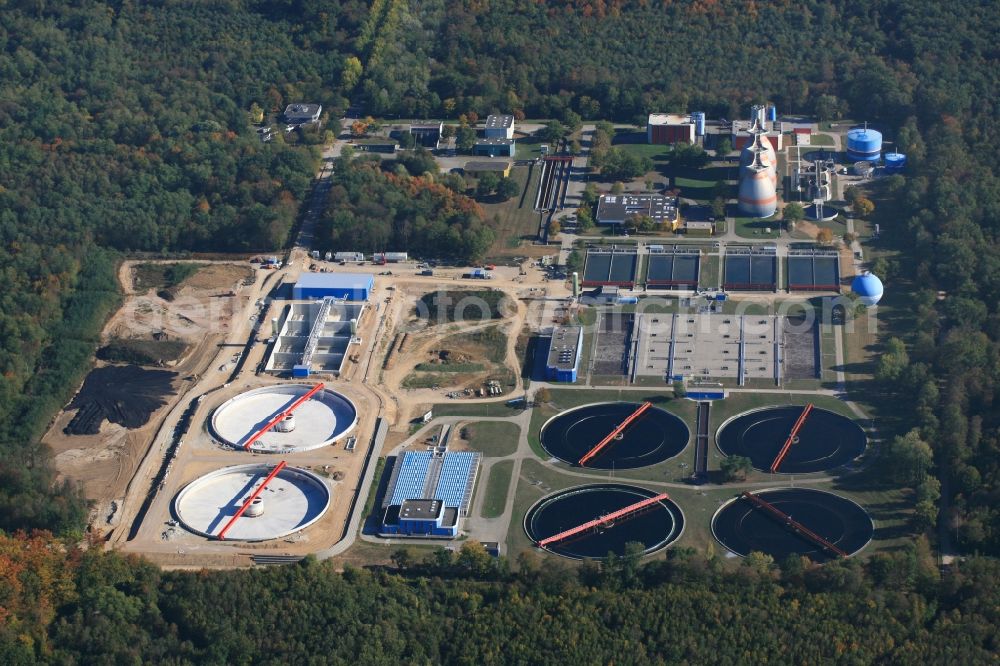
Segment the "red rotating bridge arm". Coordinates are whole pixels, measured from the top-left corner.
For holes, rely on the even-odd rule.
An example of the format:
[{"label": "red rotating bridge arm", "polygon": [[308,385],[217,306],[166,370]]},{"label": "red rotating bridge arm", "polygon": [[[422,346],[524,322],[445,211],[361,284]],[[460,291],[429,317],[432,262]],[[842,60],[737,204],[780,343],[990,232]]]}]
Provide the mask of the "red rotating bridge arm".
[{"label": "red rotating bridge arm", "polygon": [[578,462],[579,466],[584,466],[590,460],[597,455],[614,440],[617,436],[623,432],[625,428],[638,418],[653,405],[649,402],[644,402],[640,407],[620,424],[608,435],[582,457]]},{"label": "red rotating bridge arm", "polygon": [[316,393],[325,387],[323,383],[319,383],[299,398],[290,406],[278,414],[264,426],[252,435],[243,446],[244,450],[249,450],[252,444],[283,419],[312,397]]},{"label": "red rotating bridge arm", "polygon": [[605,525],[620,518],[628,516],[659,502],[669,498],[668,494],[664,493],[648,498],[636,503],[590,521],[578,526],[541,540],[536,544],[540,547],[544,547],[552,543],[558,542],[600,526]]},{"label": "red rotating bridge arm", "polygon": [[253,500],[257,498],[265,488],[278,474],[286,465],[286,461],[281,461],[271,472],[265,479],[261,485],[254,491],[235,514],[220,531],[217,535],[218,540],[224,540],[227,532],[237,521],[251,504]]},{"label": "red rotating bridge arm", "polygon": [[770,473],[775,473],[782,463],[802,426],[813,408],[813,403],[807,404],[795,423],[781,450],[774,460],[770,468]]},{"label": "red rotating bridge arm", "polygon": [[786,525],[815,543],[841,557],[849,557],[848,553],[814,532],[778,509],[773,505],[766,501],[744,490],[741,496],[749,501],[756,506],[766,511]]}]

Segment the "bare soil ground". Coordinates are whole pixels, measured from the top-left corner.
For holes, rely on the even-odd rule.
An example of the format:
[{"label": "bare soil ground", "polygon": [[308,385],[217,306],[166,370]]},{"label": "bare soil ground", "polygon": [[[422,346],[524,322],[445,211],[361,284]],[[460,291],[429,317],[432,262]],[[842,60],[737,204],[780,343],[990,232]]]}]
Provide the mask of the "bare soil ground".
[{"label": "bare soil ground", "polygon": [[795,223],[795,231],[804,234],[812,239],[816,239],[821,228],[808,220],[802,220]]},{"label": "bare soil ground", "polygon": [[[515,387],[503,386],[506,394],[520,386],[519,364],[515,348],[518,333],[522,328],[527,309],[523,302],[514,299],[515,293],[507,293],[517,305],[517,311],[513,316],[497,320],[446,323],[428,327],[416,319],[412,305],[428,288],[416,285],[403,287],[398,285],[389,312],[390,323],[386,328],[385,340],[392,340],[398,335],[409,333],[402,353],[396,352],[390,365],[382,372],[379,385],[392,399],[398,410],[396,427],[406,427],[412,418],[419,415],[422,405],[439,401],[450,391],[479,388],[487,378],[502,377],[515,381]],[[435,357],[440,361],[441,353],[484,366],[482,370],[471,370],[467,372],[438,372],[414,371],[415,367],[422,364],[434,365]],[[491,361],[490,356],[496,358],[495,349],[468,339],[469,335],[497,326],[506,337],[503,361]],[[428,387],[418,387],[420,383],[411,378],[422,376],[432,378]],[[497,399],[489,396],[480,399]]]},{"label": "bare soil ground", "polygon": [[[247,305],[249,297],[241,294],[241,283],[255,274],[249,266],[232,262],[208,265],[178,285],[176,299],[168,302],[156,296],[153,287],[141,294],[134,291],[133,262],[123,262],[119,272],[119,281],[126,296],[122,308],[109,320],[103,332],[104,342],[114,338],[143,340],[170,339],[181,340],[189,345],[181,358],[165,364],[178,375],[173,384],[173,393],[164,396],[164,404],[154,411],[144,425],[131,429],[103,420],[97,434],[70,435],[63,432],[79,410],[68,406],[58,415],[43,440],[53,451],[58,478],[73,480],[81,485],[86,496],[95,501],[91,524],[106,523],[116,512],[129,482],[164,417],[178,402],[197,377],[204,372],[219,351],[218,344],[223,341],[234,316]],[[96,367],[107,367],[105,363],[98,361]],[[236,296],[219,296],[234,291]]]},{"label": "bare soil ground", "polygon": [[127,296],[125,303],[106,325],[102,335],[106,341],[114,338],[152,340],[166,339],[196,342],[210,335],[227,333],[238,299],[228,294],[236,289],[244,280],[253,276],[253,270],[245,264],[222,263],[205,266],[179,284],[172,300],[168,301],[157,295],[155,287],[139,293],[134,290],[135,281],[133,264],[125,261],[118,276]]},{"label": "bare soil ground", "polygon": [[429,385],[437,385],[443,390],[479,389],[487,379],[505,375],[503,363],[495,363],[490,360],[498,352],[474,333],[484,333],[496,338],[496,344],[502,344],[504,348],[498,351],[505,357],[506,337],[500,332],[495,336],[491,333],[497,329],[498,324],[493,326],[476,327],[474,331],[458,333],[437,340],[432,337],[421,345],[421,351],[414,353],[407,352],[401,361],[412,370],[403,380],[401,386],[407,388],[425,388]]},{"label": "bare soil ground", "polygon": [[855,277],[854,257],[850,247],[841,247],[839,251],[839,260],[841,282],[849,285],[851,280]]}]

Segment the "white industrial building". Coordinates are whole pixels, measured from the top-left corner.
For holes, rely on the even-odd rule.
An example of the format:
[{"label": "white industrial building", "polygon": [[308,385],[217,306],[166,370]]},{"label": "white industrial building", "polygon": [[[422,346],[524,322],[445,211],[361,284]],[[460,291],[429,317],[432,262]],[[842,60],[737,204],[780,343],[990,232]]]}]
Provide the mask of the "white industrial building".
[{"label": "white industrial building", "polygon": [[515,120],[513,115],[505,114],[503,115],[489,115],[485,123],[484,138],[489,139],[497,138],[502,139],[514,139]]},{"label": "white industrial building", "polygon": [[287,306],[277,327],[279,332],[274,342],[265,367],[266,372],[283,373],[288,372],[297,377],[305,377],[314,372],[339,374],[347,357],[350,345],[361,343],[356,334],[357,323],[361,318],[366,307],[365,302],[351,302],[325,298],[321,300],[307,303],[293,303]]}]

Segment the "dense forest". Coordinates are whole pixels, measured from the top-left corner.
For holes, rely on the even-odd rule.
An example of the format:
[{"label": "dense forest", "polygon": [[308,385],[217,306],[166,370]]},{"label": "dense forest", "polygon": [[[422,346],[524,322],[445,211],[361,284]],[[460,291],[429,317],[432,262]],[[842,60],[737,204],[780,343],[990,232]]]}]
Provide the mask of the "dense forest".
[{"label": "dense forest", "polygon": [[[293,131],[262,144],[248,121],[254,103],[271,118],[290,101],[320,101],[332,121],[351,105],[375,116],[445,117],[501,111],[577,125],[581,119],[633,121],[651,111],[705,110],[712,116],[738,117],[751,102],[774,101],[782,112],[872,121],[910,158],[907,173],[873,188],[883,237],[874,269],[887,283],[883,322],[889,329],[873,381],[850,387],[870,402],[887,443],[881,452],[927,452],[894,481],[912,485],[919,519],[935,547],[961,554],[1000,555],[1000,96],[997,44],[1000,14],[992,1],[808,0],[761,3],[736,0],[230,0],[214,3],[185,0],[55,2],[7,0],[0,15],[0,300],[0,530],[41,527],[72,535],[84,525],[85,504],[71,486],[56,485],[39,436],[88,368],[103,321],[117,302],[115,263],[127,252],[250,251],[286,243],[316,166],[323,133]],[[681,552],[641,569],[619,562],[575,575],[525,566],[517,576],[459,561],[334,576],[324,564],[204,576],[159,572],[147,565],[22,535],[2,539],[0,605],[1,661],[248,661],[261,653],[291,664],[310,651],[337,660],[482,663],[492,661],[727,661],[980,663],[995,660],[997,560],[972,558],[939,579],[922,547],[820,568],[783,562],[780,572],[754,561],[727,573],[714,561]],[[399,249],[474,257],[493,239],[489,221],[442,177],[405,158],[394,169],[360,158],[338,164],[324,230],[335,249]],[[269,609],[236,623],[218,607],[243,608],[252,597]]]},{"label": "dense forest", "polygon": [[318,95],[331,64],[319,58],[285,58],[288,52],[301,52],[284,28],[248,13],[206,3],[12,2],[5,3],[0,16],[0,265],[5,287],[0,296],[0,529],[44,527],[59,531],[81,528],[85,506],[68,486],[49,493],[52,477],[46,454],[36,443],[55,412],[67,401],[91,361],[101,326],[119,298],[114,268],[121,251],[268,250],[285,242],[317,163],[308,139],[294,134],[263,144],[249,126],[246,109],[256,100],[270,112],[282,110],[285,101]]},{"label": "dense forest", "polygon": [[[335,163],[331,186],[317,234],[320,249],[334,248],[368,253],[384,251],[406,251],[416,256],[444,257],[468,261],[482,258],[495,238],[482,209],[475,201],[460,192],[465,189],[464,179],[457,177],[457,185],[450,186],[436,180],[418,160],[404,158],[385,162],[385,170],[379,157],[355,157],[349,148]],[[430,160],[436,174],[437,166]]]},{"label": "dense forest", "polygon": [[470,541],[456,555],[443,549],[418,557],[399,550],[393,557],[396,567],[368,571],[349,568],[339,576],[330,564],[308,560],[292,566],[210,573],[162,572],[150,564],[114,555],[55,548],[44,534],[18,539],[0,537],[0,660],[5,664],[52,663],[205,663],[452,664],[883,663],[940,663],[970,665],[996,663],[1000,592],[994,582],[1000,573],[996,560],[971,560],[940,576],[925,542],[892,554],[816,566],[801,557],[776,565],[767,558],[749,558],[735,568],[687,549],[673,549],[668,558],[642,566],[630,555],[574,570],[555,562],[540,566],[533,554],[520,557],[517,574]]}]

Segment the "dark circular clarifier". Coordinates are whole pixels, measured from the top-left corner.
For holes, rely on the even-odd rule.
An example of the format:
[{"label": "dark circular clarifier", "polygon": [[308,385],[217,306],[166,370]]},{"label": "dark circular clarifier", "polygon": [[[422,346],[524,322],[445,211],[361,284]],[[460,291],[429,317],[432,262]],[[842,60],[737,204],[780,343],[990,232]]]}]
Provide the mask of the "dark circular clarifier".
[{"label": "dark circular clarifier", "polygon": [[[865,434],[861,427],[850,419],[821,408],[813,408],[799,431],[797,441],[793,442],[777,473],[798,474],[830,470],[849,463],[863,453],[867,442]],[[768,472],[803,410],[804,406],[775,406],[747,412],[725,422],[718,431],[716,439],[719,450],[726,456],[740,455],[750,459],[755,469]]]},{"label": "dark circular clarifier", "polygon": [[[824,562],[836,558],[836,554],[796,531],[777,517],[741,496],[726,504],[717,512],[712,522],[712,530],[717,540],[736,555],[745,556],[754,551],[766,553],[779,562],[793,554],[807,556],[815,562]],[[853,554],[860,550],[871,540],[874,528],[869,514],[855,502],[829,492],[802,488],[783,488],[758,492],[754,494],[843,551]]]},{"label": "dark circular clarifier", "polygon": [[[587,462],[586,467],[594,469],[632,469],[657,464],[678,455],[687,445],[691,433],[682,419],[657,407],[652,407],[627,426],[619,438],[610,443],[602,452]],[[593,404],[569,410],[550,419],[541,430],[541,444],[550,455],[571,464],[577,464],[580,459],[640,407],[641,403],[615,402]]]},{"label": "dark circular clarifier", "polygon": [[[664,548],[679,537],[683,530],[684,518],[680,508],[671,500],[663,499],[638,512],[564,540],[547,545],[546,549],[556,554],[575,559],[601,559],[612,553],[624,555],[627,542],[640,542],[646,555]],[[535,543],[659,494],[644,488],[621,484],[592,484],[561,491],[539,501],[526,514],[524,524],[526,533]]]}]

